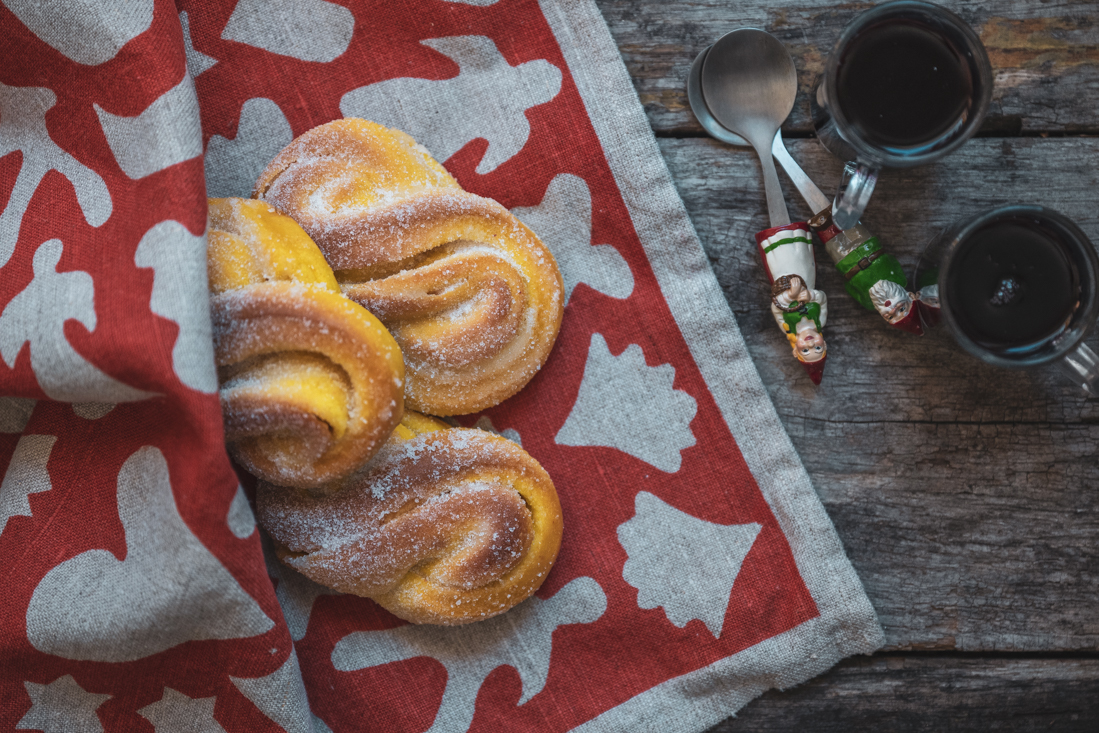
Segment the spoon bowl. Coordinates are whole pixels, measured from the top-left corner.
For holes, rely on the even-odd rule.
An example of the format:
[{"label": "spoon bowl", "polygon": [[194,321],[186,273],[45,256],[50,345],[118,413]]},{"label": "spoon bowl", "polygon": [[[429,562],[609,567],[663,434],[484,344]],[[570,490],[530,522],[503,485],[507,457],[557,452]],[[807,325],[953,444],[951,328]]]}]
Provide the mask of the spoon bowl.
[{"label": "spoon bowl", "polygon": [[[701,81],[702,66],[711,47],[707,47],[697,55],[690,68],[687,87],[689,103],[698,121],[710,136],[719,141],[731,145],[743,147],[750,145],[744,138],[728,130],[717,121],[711,113],[702,92]],[[831,205],[829,200],[791,156],[785,147],[779,130],[773,141],[771,151],[773,156],[783,168],[803,198],[813,214],[819,213]]]},{"label": "spoon bowl", "polygon": [[719,123],[713,116],[707,104],[702,91],[701,77],[703,64],[712,46],[702,50],[692,63],[688,78],[688,99],[693,112],[701,125],[710,136],[724,143],[736,146],[748,146],[749,144],[744,138],[730,131]]},{"label": "spoon bowl", "polygon": [[[797,92],[796,68],[784,46],[773,36],[759,29],[741,28],[726,34],[714,43],[702,64],[701,81],[703,95],[714,118],[726,128],[751,142],[752,132],[778,129],[792,111]],[[769,144],[771,136],[767,135],[765,142]]]},{"label": "spoon bowl", "polygon": [[[759,29],[743,28],[728,33],[718,40],[701,58],[698,82],[693,98],[690,79],[688,85],[688,94],[696,113],[701,110],[700,120],[708,130],[721,128],[735,136],[741,137],[755,148],[761,160],[771,226],[780,226],[789,223],[790,219],[778,182],[771,151],[776,134],[792,109],[797,92],[796,70],[791,58],[781,43],[771,35]],[[738,144],[722,133],[717,138],[733,144]]]}]

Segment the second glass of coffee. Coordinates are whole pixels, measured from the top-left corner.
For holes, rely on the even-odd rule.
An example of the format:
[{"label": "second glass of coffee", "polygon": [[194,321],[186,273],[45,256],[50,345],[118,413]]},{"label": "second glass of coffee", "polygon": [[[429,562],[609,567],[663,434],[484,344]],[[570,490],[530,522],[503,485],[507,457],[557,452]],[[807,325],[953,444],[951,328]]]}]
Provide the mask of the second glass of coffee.
[{"label": "second glass of coffee", "polygon": [[829,57],[820,85],[811,101],[815,129],[822,144],[841,160],[857,162],[857,168],[835,202],[833,220],[842,230],[853,226],[865,210],[881,167],[909,167],[932,162],[959,147],[977,130],[989,107],[992,88],[991,68],[985,49],[972,29],[954,14],[932,3],[901,0],[880,5],[858,16],[841,35]]},{"label": "second glass of coffee", "polygon": [[1099,254],[1081,228],[1060,213],[1040,206],[1015,204],[999,207],[953,225],[928,244],[917,265],[915,285],[923,293],[934,287],[940,309],[921,309],[920,314],[941,316],[958,344],[966,351],[990,365],[1009,368],[1026,368],[1056,363],[1089,394],[1099,395],[1099,356],[1084,342],[1099,319]]}]

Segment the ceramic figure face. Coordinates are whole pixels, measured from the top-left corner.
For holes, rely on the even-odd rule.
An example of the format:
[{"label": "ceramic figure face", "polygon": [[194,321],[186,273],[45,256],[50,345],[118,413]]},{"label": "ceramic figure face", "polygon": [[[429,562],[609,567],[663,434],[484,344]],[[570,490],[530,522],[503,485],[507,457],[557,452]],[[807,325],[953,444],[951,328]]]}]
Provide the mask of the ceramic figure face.
[{"label": "ceramic figure face", "polygon": [[899,300],[893,303],[887,302],[884,309],[880,311],[883,317],[891,323],[895,323],[907,316],[911,309],[911,297],[907,297],[903,300]]},{"label": "ceramic figure face", "polygon": [[795,344],[795,354],[800,361],[807,362],[815,362],[825,357],[826,345],[822,335],[814,328],[801,330],[797,334]]},{"label": "ceramic figure face", "polygon": [[913,306],[913,296],[897,283],[885,280],[881,280],[871,287],[869,293],[872,302],[876,309],[889,323],[894,324],[908,316]]}]

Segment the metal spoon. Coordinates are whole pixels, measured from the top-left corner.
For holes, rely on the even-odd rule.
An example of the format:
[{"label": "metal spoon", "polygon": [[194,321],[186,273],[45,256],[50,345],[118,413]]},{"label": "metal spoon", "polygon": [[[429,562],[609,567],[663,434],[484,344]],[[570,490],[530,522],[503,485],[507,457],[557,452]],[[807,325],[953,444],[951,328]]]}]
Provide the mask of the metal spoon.
[{"label": "metal spoon", "polygon": [[[786,50],[778,40],[764,31],[747,28],[730,32],[717,41],[701,59],[698,86],[701,94],[691,95],[690,82],[688,91],[692,106],[702,123],[704,116],[715,121],[723,133],[718,139],[731,134],[740,136],[755,148],[760,158],[771,226],[781,226],[791,222],[780,188],[772,154],[772,150],[781,125],[792,109],[797,90],[796,70]],[[698,115],[700,109],[705,111],[706,115]],[[694,104],[696,95],[700,104]]]},{"label": "metal spoon", "polygon": [[[702,94],[701,79],[702,66],[711,47],[707,47],[696,58],[691,66],[688,81],[688,95],[691,107],[696,117],[705,130],[714,138],[727,144],[738,146],[749,146],[748,142],[724,127],[713,117]],[[817,214],[832,205],[828,199],[790,155],[785,146],[779,130],[773,141],[771,151],[773,156],[783,168],[803,198],[813,214]]]}]

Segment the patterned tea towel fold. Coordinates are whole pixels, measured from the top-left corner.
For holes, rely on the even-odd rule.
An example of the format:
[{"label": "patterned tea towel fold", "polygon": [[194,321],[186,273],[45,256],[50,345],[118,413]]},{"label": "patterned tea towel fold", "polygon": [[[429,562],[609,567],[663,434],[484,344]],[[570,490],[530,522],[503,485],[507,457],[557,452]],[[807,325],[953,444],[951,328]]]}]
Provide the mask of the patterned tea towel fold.
[{"label": "patterned tea towel fold", "polygon": [[[0,552],[8,569],[0,611],[0,729],[76,732],[151,731],[700,731],[724,718],[767,689],[794,685],[883,642],[876,617],[751,362],[740,333],[679,199],[612,38],[592,0],[134,0],[127,2],[0,0],[0,395]],[[461,423],[493,429],[522,444],[554,477],[566,528],[559,561],[536,596],[492,621],[452,628],[406,625],[365,598],[335,594],[273,561],[223,447],[206,284],[206,196],[247,196],[258,173],[295,135],[342,116],[362,117],[409,132],[470,191],[499,200],[540,235],[559,261],[568,297],[561,334],[546,366],[518,396]]]}]

